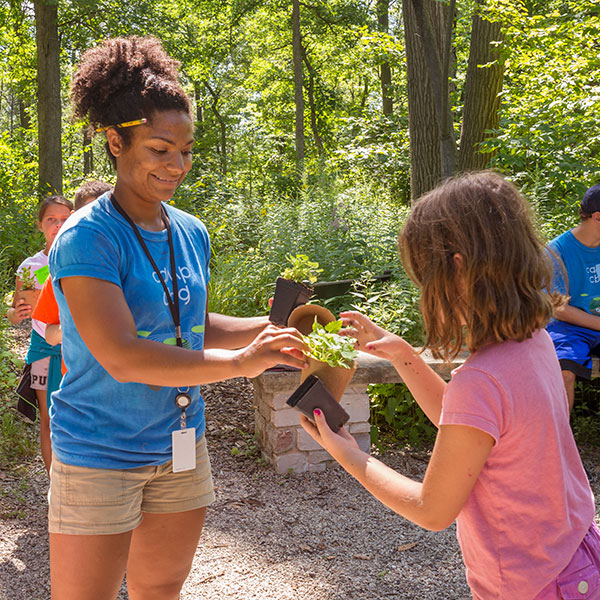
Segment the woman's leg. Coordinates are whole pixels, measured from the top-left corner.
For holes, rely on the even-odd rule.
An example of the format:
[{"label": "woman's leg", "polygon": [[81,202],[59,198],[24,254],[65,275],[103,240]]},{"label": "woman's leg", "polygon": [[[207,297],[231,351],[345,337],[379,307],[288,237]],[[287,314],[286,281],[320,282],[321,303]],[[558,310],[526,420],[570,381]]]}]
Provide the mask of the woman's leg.
[{"label": "woman's leg", "polygon": [[177,600],[180,596],[180,591],[189,573],[205,519],[206,507],[194,510],[167,514],[145,513],[143,522],[133,531],[127,567],[127,585],[130,600]]},{"label": "woman's leg", "polygon": [[82,535],[50,534],[51,600],[115,600],[123,579],[132,531],[113,535]]},{"label": "woman's leg", "polygon": [[50,425],[47,402],[47,391],[45,390],[35,389],[38,403],[40,423],[40,444],[42,457],[47,472],[49,473],[52,459],[52,453],[50,433]]}]

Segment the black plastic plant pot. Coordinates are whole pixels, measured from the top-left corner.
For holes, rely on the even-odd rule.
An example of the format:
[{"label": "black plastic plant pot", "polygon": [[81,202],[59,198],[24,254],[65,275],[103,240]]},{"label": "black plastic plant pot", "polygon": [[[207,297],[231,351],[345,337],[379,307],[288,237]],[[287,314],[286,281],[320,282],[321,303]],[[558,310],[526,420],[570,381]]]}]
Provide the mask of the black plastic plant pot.
[{"label": "black plastic plant pot", "polygon": [[308,301],[313,294],[313,289],[304,285],[284,278],[278,277],[276,281],[276,285],[275,292],[269,318],[272,323],[282,326],[286,326],[290,315],[295,308],[304,304]]}]

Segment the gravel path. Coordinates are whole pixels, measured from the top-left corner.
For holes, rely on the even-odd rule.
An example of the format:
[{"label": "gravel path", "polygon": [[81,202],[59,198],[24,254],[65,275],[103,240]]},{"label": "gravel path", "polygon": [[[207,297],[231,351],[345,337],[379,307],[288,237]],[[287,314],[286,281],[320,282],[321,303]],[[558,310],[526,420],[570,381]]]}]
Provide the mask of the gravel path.
[{"label": "gravel path", "polygon": [[[339,467],[325,472],[280,477],[261,462],[252,440],[253,429],[252,390],[248,381],[239,379],[205,387],[204,395],[207,405],[207,434],[216,490],[216,501],[208,510],[206,522],[190,575],[181,593],[181,599],[224,600],[466,600],[470,597],[453,525],[442,533],[427,532],[406,521],[376,501]],[[0,471],[0,600],[50,600],[45,498],[48,484],[40,458],[20,467],[19,473]],[[426,453],[400,450],[384,455],[384,461],[412,477],[422,477],[428,458]],[[586,451],[585,463],[592,471],[599,463],[597,451]],[[124,586],[118,600],[128,598]],[[595,495],[600,496],[596,476]],[[230,451],[234,447],[239,448],[236,456]]]}]

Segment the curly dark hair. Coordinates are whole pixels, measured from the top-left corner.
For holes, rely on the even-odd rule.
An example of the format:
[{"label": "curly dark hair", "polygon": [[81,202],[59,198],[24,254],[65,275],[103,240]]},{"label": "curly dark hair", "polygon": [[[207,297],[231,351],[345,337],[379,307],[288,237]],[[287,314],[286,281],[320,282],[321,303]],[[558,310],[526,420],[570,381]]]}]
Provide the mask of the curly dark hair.
[{"label": "curly dark hair", "polygon": [[[98,46],[87,50],[82,56],[78,66],[72,77],[71,98],[76,118],[88,118],[91,128],[104,127],[142,118],[150,120],[156,111],[177,110],[191,114],[190,102],[179,81],[179,62],[169,57],[158,39],[151,37],[130,36],[126,38],[114,38],[105,40]],[[118,130],[125,143],[129,143],[131,133],[126,127]]]}]

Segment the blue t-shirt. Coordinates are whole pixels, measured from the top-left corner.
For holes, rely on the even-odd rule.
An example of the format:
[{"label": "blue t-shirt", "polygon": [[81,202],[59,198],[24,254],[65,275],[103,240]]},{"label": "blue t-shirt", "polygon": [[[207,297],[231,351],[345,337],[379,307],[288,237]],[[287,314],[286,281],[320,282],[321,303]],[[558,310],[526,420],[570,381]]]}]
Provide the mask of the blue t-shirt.
[{"label": "blue t-shirt", "polygon": [[[60,230],[50,252],[50,266],[63,333],[63,355],[67,371],[58,390],[52,394],[50,413],[53,451],[63,463],[89,467],[119,469],[162,464],[171,459],[171,432],[179,428],[180,409],[173,404],[178,388],[164,387],[154,390],[142,383],[119,383],[100,365],[87,348],[74,325],[60,285],[62,277],[87,276],[111,282],[121,288],[134,319],[139,337],[172,345],[176,344],[173,319],[161,284],[131,227],[112,205],[107,194],[72,215]],[[203,348],[210,252],[209,238],[205,226],[197,219],[171,206],[165,205],[171,223],[178,281],[181,329],[185,347],[198,350]],[[153,232],[139,229],[171,293],[172,284],[167,231]],[[193,402],[186,412],[188,427],[196,427],[197,438],[204,434],[204,404],[197,386],[187,389]]]},{"label": "blue t-shirt", "polygon": [[564,265],[566,271],[567,281],[563,270],[555,259],[553,289],[563,294],[570,296],[569,304],[594,315],[600,315],[600,247],[590,247],[583,244],[575,237],[571,229],[551,241],[548,245],[551,250],[558,254]]}]

